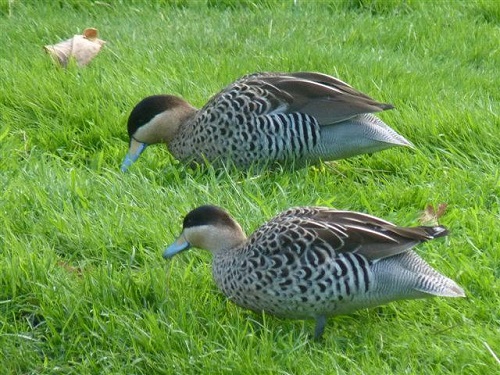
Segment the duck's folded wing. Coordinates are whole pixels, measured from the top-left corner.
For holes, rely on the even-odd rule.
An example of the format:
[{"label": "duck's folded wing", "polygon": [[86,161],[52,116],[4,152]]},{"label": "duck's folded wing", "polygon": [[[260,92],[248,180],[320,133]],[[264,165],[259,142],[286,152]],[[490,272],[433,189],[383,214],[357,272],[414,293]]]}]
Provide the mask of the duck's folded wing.
[{"label": "duck's folded wing", "polygon": [[310,116],[321,125],[329,125],[349,119],[358,115],[377,112],[393,108],[391,104],[381,103],[353,88],[344,82],[334,77],[318,73],[303,72],[287,74],[271,73],[257,73],[243,77],[213,96],[199,113],[198,117],[209,118],[219,113],[225,113],[229,110],[238,122],[238,116],[245,118],[281,113],[285,115],[298,112]]},{"label": "duck's folded wing", "polygon": [[360,92],[343,82],[333,77],[317,73],[297,73],[289,75],[281,75],[265,77],[257,77],[262,82],[264,82],[277,89],[283,99],[290,103],[288,109],[289,112],[299,112],[307,114],[315,118],[320,125],[328,125],[349,119],[360,114],[373,113],[393,108],[391,104],[381,103]]},{"label": "duck's folded wing", "polygon": [[350,252],[359,254],[370,260],[380,259],[395,255],[409,250],[421,242],[446,235],[448,230],[441,226],[429,227],[425,226],[413,227],[400,227],[386,221],[370,215],[349,211],[341,211],[320,207],[310,207],[306,208],[293,208],[286,211],[269,222],[276,227],[275,231],[280,233],[281,248],[302,252],[319,247],[331,248],[336,253],[343,253]]}]

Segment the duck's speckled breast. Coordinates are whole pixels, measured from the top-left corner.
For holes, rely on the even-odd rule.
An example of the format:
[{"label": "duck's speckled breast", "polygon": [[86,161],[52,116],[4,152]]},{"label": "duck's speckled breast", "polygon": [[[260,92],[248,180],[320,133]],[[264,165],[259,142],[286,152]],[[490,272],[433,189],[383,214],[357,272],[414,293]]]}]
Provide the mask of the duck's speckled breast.
[{"label": "duck's speckled breast", "polygon": [[185,123],[181,126],[176,137],[169,145],[170,152],[177,158],[184,161],[194,160],[201,163],[207,160],[212,162],[218,160],[224,161],[231,160],[236,166],[247,167],[255,162],[270,162],[294,159],[305,159],[318,142],[320,130],[317,121],[310,116],[299,113],[285,114],[273,109],[276,105],[277,99],[269,92],[257,86],[238,83],[213,98],[198,113],[192,120]]},{"label": "duck's speckled breast", "polygon": [[262,256],[260,249],[256,247],[252,249],[247,246],[232,254],[214,254],[213,273],[216,284],[228,298],[240,306],[256,311],[263,311],[282,317],[303,319],[314,318],[320,315],[330,315],[347,313],[360,308],[379,304],[370,296],[374,280],[370,262],[363,257],[352,253],[340,254],[321,264],[313,264],[312,257],[286,254],[278,254],[271,256]]}]

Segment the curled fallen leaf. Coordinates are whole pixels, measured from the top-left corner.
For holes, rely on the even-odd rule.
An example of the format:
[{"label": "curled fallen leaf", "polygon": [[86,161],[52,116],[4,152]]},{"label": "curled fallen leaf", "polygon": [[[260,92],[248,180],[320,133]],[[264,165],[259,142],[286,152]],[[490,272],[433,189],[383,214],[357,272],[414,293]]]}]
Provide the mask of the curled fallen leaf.
[{"label": "curled fallen leaf", "polygon": [[447,204],[445,203],[440,203],[436,209],[433,205],[429,204],[422,213],[420,217],[420,222],[424,225],[438,225],[438,220],[445,212],[447,208]]},{"label": "curled fallen leaf", "polygon": [[61,66],[66,67],[70,59],[74,58],[78,66],[85,66],[97,55],[102,47],[106,42],[98,38],[98,33],[96,28],[86,28],[82,35],[75,35],[71,38],[56,44],[44,46],[45,51],[55,59]]}]

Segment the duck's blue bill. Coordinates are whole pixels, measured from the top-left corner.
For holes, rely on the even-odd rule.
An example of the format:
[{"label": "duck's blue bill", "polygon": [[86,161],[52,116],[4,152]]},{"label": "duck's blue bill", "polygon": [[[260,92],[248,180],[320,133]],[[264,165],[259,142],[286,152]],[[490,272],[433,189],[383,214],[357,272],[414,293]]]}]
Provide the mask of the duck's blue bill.
[{"label": "duck's blue bill", "polygon": [[136,161],[147,146],[147,144],[145,143],[139,142],[134,139],[132,139],[130,145],[129,150],[125,158],[122,163],[120,168],[122,172],[126,172],[131,165]]},{"label": "duck's blue bill", "polygon": [[167,259],[172,257],[176,254],[184,250],[186,250],[191,246],[189,242],[185,240],[184,236],[182,234],[176,241],[165,249],[163,253],[163,258]]}]

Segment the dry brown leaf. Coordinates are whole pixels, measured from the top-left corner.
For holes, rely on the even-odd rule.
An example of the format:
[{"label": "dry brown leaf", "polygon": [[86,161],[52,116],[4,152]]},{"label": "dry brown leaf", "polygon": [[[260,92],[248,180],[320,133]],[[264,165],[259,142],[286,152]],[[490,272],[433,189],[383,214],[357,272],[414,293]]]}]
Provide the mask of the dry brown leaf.
[{"label": "dry brown leaf", "polygon": [[102,47],[106,42],[97,38],[98,34],[97,29],[93,28],[88,28],[84,30],[83,35],[74,35],[73,38],[63,41],[57,44],[44,46],[44,48],[61,66],[66,67],[71,57],[74,58],[78,66],[85,66],[97,55]]},{"label": "dry brown leaf", "polygon": [[61,260],[57,262],[59,266],[63,268],[67,271],[71,273],[73,273],[79,276],[81,276],[82,272],[82,269],[78,267],[71,266],[71,265],[64,261]]},{"label": "dry brown leaf", "polygon": [[422,213],[420,217],[420,222],[425,225],[438,225],[438,220],[445,212],[447,207],[447,203],[440,203],[436,209],[433,205],[429,204]]}]

